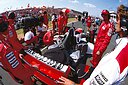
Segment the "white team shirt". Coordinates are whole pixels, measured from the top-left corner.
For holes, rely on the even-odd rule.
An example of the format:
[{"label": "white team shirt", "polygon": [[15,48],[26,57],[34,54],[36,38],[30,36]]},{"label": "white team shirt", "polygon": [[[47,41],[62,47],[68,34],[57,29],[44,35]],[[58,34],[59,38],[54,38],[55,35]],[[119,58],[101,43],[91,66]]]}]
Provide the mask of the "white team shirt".
[{"label": "white team shirt", "polygon": [[[82,84],[85,85],[119,85],[121,81],[123,81],[126,77],[128,74],[128,66],[126,65],[127,66],[123,69],[122,73],[120,69],[121,65],[120,67],[118,60],[116,59],[119,54],[123,52],[122,50],[125,48],[128,43],[128,38],[124,37],[126,38],[121,38],[117,45],[117,46],[114,51],[113,51],[110,53],[105,55],[101,60],[98,65],[94,70],[89,79],[88,79]],[[121,56],[122,60],[124,56]]]},{"label": "white team shirt", "polygon": [[25,35],[24,40],[26,41],[32,39],[34,37],[34,33],[30,31],[28,31]]}]

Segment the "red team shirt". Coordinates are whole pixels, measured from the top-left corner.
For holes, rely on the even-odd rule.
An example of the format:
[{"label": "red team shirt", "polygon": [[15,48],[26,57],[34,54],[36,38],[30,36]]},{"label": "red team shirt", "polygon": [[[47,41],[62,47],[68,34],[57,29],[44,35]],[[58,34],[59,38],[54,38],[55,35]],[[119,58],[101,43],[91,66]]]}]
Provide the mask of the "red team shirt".
[{"label": "red team shirt", "polygon": [[68,20],[68,15],[67,14],[63,17],[65,17],[64,24],[64,26],[67,26]]},{"label": "red team shirt", "polygon": [[[102,55],[106,49],[111,39],[112,35],[112,34],[114,30],[113,24],[110,23],[110,22],[106,24],[104,21],[100,26],[99,29],[99,31],[97,35],[96,41],[94,47],[93,54],[93,58],[92,63],[94,66],[95,68],[96,66],[101,59]],[[100,51],[100,55],[98,55],[95,53],[99,50]]]},{"label": "red team shirt", "polygon": [[86,21],[87,28],[88,26],[90,29],[91,25],[92,21],[91,22],[91,17],[88,17]]},{"label": "red team shirt", "polygon": [[15,29],[14,30],[13,26],[9,26],[8,29],[8,33],[7,37],[9,42],[16,51],[19,51],[25,47],[23,45],[19,43]]},{"label": "red team shirt", "polygon": [[61,34],[63,30],[65,18],[63,17],[65,16],[59,15],[58,20],[58,28],[59,34]]}]

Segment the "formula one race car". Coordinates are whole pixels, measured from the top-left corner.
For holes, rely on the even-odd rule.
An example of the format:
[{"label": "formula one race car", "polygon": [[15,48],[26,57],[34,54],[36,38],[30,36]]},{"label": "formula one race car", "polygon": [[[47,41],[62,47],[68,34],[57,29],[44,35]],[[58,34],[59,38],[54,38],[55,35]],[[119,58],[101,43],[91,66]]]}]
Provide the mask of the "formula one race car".
[{"label": "formula one race car", "polygon": [[[49,52],[54,53],[53,50],[54,48],[47,49],[47,51],[42,55],[41,55],[30,49],[24,50],[24,56],[19,56],[19,53],[12,48],[6,41],[2,40],[1,39],[0,48],[0,84],[9,85],[7,84],[14,85],[59,85],[58,82],[60,77],[63,76],[64,76],[73,80],[74,81],[76,80],[72,78],[76,78],[76,71],[77,65],[81,62],[87,62],[83,59],[87,57],[85,57],[88,52],[90,45],[93,45],[88,43],[86,43],[84,42],[84,38],[79,41],[78,39],[76,44],[76,41],[77,37],[73,35],[74,30],[72,28],[65,37],[64,35],[62,42],[58,44],[58,46],[54,49],[58,48],[62,50],[62,48],[66,50],[70,56],[62,58],[62,56],[59,56],[61,57],[59,61],[56,57],[60,58],[56,54],[60,52],[56,52],[55,56],[54,57],[52,53],[52,58],[49,54],[51,53]],[[69,57],[71,57],[72,58],[69,58],[73,60],[72,64],[69,60],[69,64],[64,62],[68,61]],[[79,55],[83,57],[80,57],[78,60],[78,56],[80,56],[76,54],[79,53],[81,54]],[[73,48],[77,46],[77,50],[76,48]],[[88,48],[87,47],[88,44]],[[65,52],[64,50],[63,52]],[[71,40],[72,39],[74,40]],[[93,46],[92,47],[93,49]]]}]

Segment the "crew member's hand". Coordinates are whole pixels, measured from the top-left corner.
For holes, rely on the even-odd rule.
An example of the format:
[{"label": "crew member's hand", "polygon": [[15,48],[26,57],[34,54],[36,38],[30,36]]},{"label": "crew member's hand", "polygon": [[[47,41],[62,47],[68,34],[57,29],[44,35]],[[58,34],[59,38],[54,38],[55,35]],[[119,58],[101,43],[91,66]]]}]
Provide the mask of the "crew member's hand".
[{"label": "crew member's hand", "polygon": [[61,80],[57,82],[61,84],[64,85],[79,85],[77,84],[76,84],[72,81],[64,77],[60,77],[59,79]]},{"label": "crew member's hand", "polygon": [[99,50],[95,53],[98,55],[100,55],[100,51]]}]

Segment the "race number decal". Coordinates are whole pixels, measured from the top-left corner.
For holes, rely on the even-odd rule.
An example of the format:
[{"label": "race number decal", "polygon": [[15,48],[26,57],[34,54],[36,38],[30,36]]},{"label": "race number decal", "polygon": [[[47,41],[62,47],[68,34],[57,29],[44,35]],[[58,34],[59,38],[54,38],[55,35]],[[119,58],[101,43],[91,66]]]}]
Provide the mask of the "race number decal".
[{"label": "race number decal", "polygon": [[97,75],[95,78],[95,79],[99,85],[101,85],[105,84],[101,78],[100,75]]},{"label": "race number decal", "polygon": [[101,71],[100,73],[93,78],[90,83],[90,85],[104,85],[108,80]]}]

